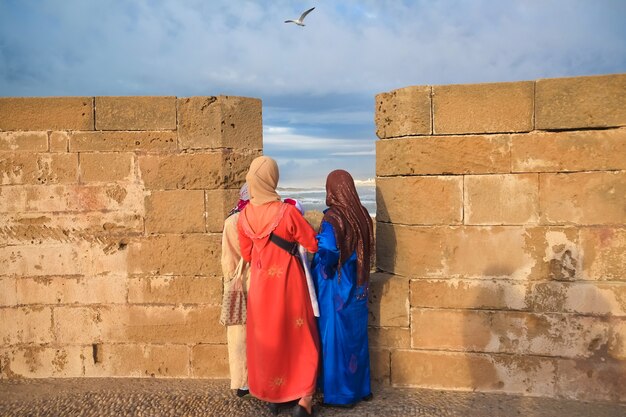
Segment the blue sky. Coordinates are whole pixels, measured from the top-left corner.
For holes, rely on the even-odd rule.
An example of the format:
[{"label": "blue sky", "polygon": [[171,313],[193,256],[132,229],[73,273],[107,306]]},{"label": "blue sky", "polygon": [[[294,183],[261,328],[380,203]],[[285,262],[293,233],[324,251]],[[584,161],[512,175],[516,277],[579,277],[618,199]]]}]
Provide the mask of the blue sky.
[{"label": "blue sky", "polygon": [[[626,0],[429,0],[403,1],[367,0],[253,1],[219,0],[0,0],[0,96],[133,95],[240,95],[263,99],[265,153],[277,159],[281,167],[281,186],[323,184],[328,171],[344,167],[359,179],[374,177],[374,98],[377,93],[407,86],[530,80],[544,78],[626,72]],[[315,5],[303,28],[282,22]]]}]

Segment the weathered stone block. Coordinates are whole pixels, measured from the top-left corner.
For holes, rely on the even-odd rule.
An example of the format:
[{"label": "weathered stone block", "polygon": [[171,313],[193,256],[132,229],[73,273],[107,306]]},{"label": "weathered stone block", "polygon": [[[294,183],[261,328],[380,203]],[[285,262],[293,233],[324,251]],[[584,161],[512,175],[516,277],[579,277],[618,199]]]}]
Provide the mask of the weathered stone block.
[{"label": "weathered stone block", "polygon": [[127,343],[171,343],[192,344],[199,343],[226,344],[226,329],[218,322],[222,307],[216,306],[175,306],[131,305],[129,306],[117,306],[109,311],[108,315],[103,316],[101,327],[104,341]]},{"label": "weathered stone block", "polygon": [[135,274],[166,275],[217,275],[221,274],[220,258],[221,254],[221,234],[188,234],[186,235],[168,235],[154,236],[134,241],[129,245],[128,272]]},{"label": "weathered stone block", "polygon": [[626,321],[623,317],[618,319],[614,319],[610,321],[611,330],[607,353],[610,357],[620,361],[626,361]]},{"label": "weathered stone block", "polygon": [[200,233],[205,232],[205,198],[204,191],[200,190],[170,190],[166,191],[154,191],[146,197],[145,203],[146,211],[145,223],[146,233]]},{"label": "weathered stone block", "polygon": [[490,352],[495,350],[489,346],[492,336],[490,328],[492,312],[484,311],[457,310],[411,309],[411,347],[419,349]]},{"label": "weathered stone block", "polygon": [[49,152],[69,152],[69,132],[63,131],[54,131],[49,133]]},{"label": "weathered stone block", "polygon": [[372,347],[396,349],[406,349],[410,348],[411,336],[409,327],[369,327],[368,332],[369,346]]},{"label": "weathered stone block", "polygon": [[134,154],[121,152],[106,152],[102,153],[80,153],[80,169],[81,181],[86,182],[107,182],[126,181],[130,182],[134,180]]},{"label": "weathered stone block", "polygon": [[390,382],[391,369],[390,364],[390,357],[391,351],[388,349],[374,348],[370,348],[370,371],[372,380],[377,383],[389,384]]},{"label": "weathered stone block", "polygon": [[111,211],[123,211],[131,213],[143,207],[144,193],[143,188],[137,185],[102,184],[104,185],[56,185],[52,186],[28,185],[8,187],[0,189],[0,213],[65,212],[91,212],[104,210]]},{"label": "weathered stone block", "polygon": [[23,305],[34,304],[79,304],[83,305],[90,304],[120,304],[126,302],[127,282],[124,276],[107,275],[105,276],[92,276],[88,277],[78,276],[24,277],[17,279],[16,288],[18,302]]},{"label": "weathered stone block", "polygon": [[193,377],[198,378],[230,378],[228,358],[228,350],[227,345],[217,344],[219,345],[204,344],[200,344],[192,347],[191,368]]},{"label": "weathered stone block", "polygon": [[533,130],[533,116],[534,82],[509,82],[503,83],[433,86],[433,108],[434,134],[494,133],[515,132],[527,132]]},{"label": "weathered stone block", "polygon": [[107,338],[104,332],[107,326],[114,326],[118,324],[111,322],[111,306],[86,306],[79,305],[75,306],[67,306],[55,307],[53,310],[54,332],[54,339],[56,343],[61,345],[72,344],[79,344],[88,345],[100,343]]},{"label": "weathered stone block", "polygon": [[541,219],[543,223],[562,224],[567,224],[571,223],[584,225],[605,224],[626,224],[626,170],[616,172],[593,172],[562,174],[540,174],[540,195]]},{"label": "weathered stone block", "polygon": [[84,349],[80,346],[47,347],[41,346],[26,346],[17,348],[0,349],[0,355],[4,364],[3,368],[0,374],[1,378],[47,378],[51,377],[72,378],[83,377],[83,371]]},{"label": "weathered stone block", "polygon": [[86,242],[63,243],[39,245],[21,245],[0,247],[0,276],[24,276],[33,277],[83,275],[88,276],[113,274],[114,275],[124,275],[127,271],[127,251],[117,248],[117,244],[104,246],[99,244],[93,244]]},{"label": "weathered stone block", "polygon": [[584,255],[584,261],[582,264],[582,278],[593,280],[626,281],[626,228],[622,227],[602,227],[598,228],[580,228],[580,244],[581,250]]},{"label": "weathered stone block", "polygon": [[0,307],[12,306],[16,306],[18,304],[17,300],[16,287],[16,279],[12,277],[5,277],[0,279]]},{"label": "weathered stone block", "polygon": [[519,310],[526,309],[527,305],[525,300],[528,284],[506,281],[495,280],[487,281],[447,279],[440,280],[420,279],[410,280],[410,301],[411,307],[439,308],[492,309],[504,309]]},{"label": "weathered stone block", "polygon": [[0,152],[0,185],[38,184],[78,183],[78,158],[77,154],[43,153],[28,153],[22,152],[16,153]]},{"label": "weathered stone block", "polygon": [[23,132],[0,132],[0,151],[5,151],[18,152],[22,151],[31,152],[44,152],[48,150],[48,139],[47,132],[36,132],[27,131]]},{"label": "weathered stone block", "polygon": [[177,148],[176,139],[176,132],[170,131],[101,131],[97,132],[70,132],[70,139],[69,148],[71,152],[110,151],[132,151],[152,153],[162,153],[175,152]]},{"label": "weathered stone block", "polygon": [[369,323],[376,326],[400,326],[405,327],[409,326],[409,280],[403,277],[386,274],[378,274],[371,274],[369,289]]},{"label": "weathered stone block", "polygon": [[129,279],[128,300],[129,303],[153,304],[198,304],[221,305],[222,299],[222,280],[220,276],[158,276],[154,277],[140,277]]},{"label": "weathered stone block", "polygon": [[262,100],[250,98],[226,96],[217,97],[195,97],[178,99],[178,116],[179,144],[181,149],[235,148],[240,149],[262,149]]},{"label": "weathered stone block", "polygon": [[598,357],[593,360],[585,359],[560,359],[556,361],[557,365],[556,386],[558,395],[567,398],[586,401],[601,401],[622,402],[626,401],[626,361],[612,359],[608,360]]},{"label": "weathered stone block", "polygon": [[538,174],[521,174],[509,175],[469,175],[464,177],[464,224],[490,225],[521,224],[530,224],[537,223],[539,219],[539,181]]},{"label": "weathered stone block", "polygon": [[0,98],[0,130],[94,130],[93,103],[93,97],[50,97],[46,98]]},{"label": "weathered stone block", "polygon": [[551,79],[538,80],[536,83],[535,100],[536,129],[557,129],[590,128],[599,127],[622,126],[626,125],[626,74],[616,74],[612,75]]},{"label": "weathered stone block", "polygon": [[463,176],[427,176],[425,177],[382,177],[377,179],[377,220],[379,221],[411,225],[418,224],[460,224],[463,219]]},{"label": "weathered stone block", "polygon": [[375,115],[376,133],[379,138],[383,139],[402,136],[421,135],[429,135],[432,133],[431,102],[431,86],[412,86],[376,95],[376,110]]},{"label": "weathered stone block", "polygon": [[533,132],[522,135],[511,135],[511,160],[513,172],[556,172],[579,171],[612,170],[626,170],[626,129],[554,132]]},{"label": "weathered stone block", "polygon": [[97,351],[97,360],[95,364],[93,352],[85,352],[85,376],[92,377],[172,377],[185,378],[190,376],[189,367],[189,348],[185,345],[168,344],[164,345],[103,344],[98,344],[97,348],[87,349]]},{"label": "weathered stone block", "polygon": [[250,163],[259,153],[253,152],[238,153],[227,150],[222,150],[214,152],[176,155],[160,156],[151,155],[139,157],[139,163],[142,179],[146,187],[150,189],[203,189],[236,188],[245,182],[245,176],[248,170]]},{"label": "weathered stone block", "polygon": [[514,279],[530,279],[541,276],[540,260],[544,255],[539,249],[539,243],[542,243],[541,236],[536,237],[521,227],[421,227],[394,225],[377,222],[377,266],[384,271],[407,276],[434,277],[485,278],[498,277]]},{"label": "weathered stone block", "polygon": [[224,221],[228,214],[237,204],[239,197],[239,189],[221,189],[217,190],[205,190],[206,228],[208,232],[219,233],[223,231]]},{"label": "weathered stone block", "polygon": [[107,97],[95,97],[95,130],[176,130],[176,97],[172,96],[152,97]]},{"label": "weathered stone block", "polygon": [[476,136],[428,137],[419,139],[405,138],[380,141],[376,141],[376,172],[378,176],[419,175],[471,174],[510,173],[510,137],[506,135]]},{"label": "weathered stone block", "polygon": [[0,322],[3,324],[0,327],[0,344],[4,346],[33,343],[50,343],[52,340],[52,331],[51,327],[52,313],[50,307],[35,306],[37,307],[20,307],[4,308],[0,309]]},{"label": "weathered stone block", "polygon": [[504,392],[543,396],[554,396],[554,385],[555,365],[551,359],[505,355],[490,355],[466,353],[453,353],[398,350],[391,353],[391,367],[392,385],[413,386],[424,388],[487,391],[500,391]]},{"label": "weathered stone block", "polygon": [[533,284],[527,296],[527,302],[533,312],[564,312],[598,316],[626,316],[626,285],[619,283],[591,283],[577,282],[573,283],[561,282],[543,282]]}]

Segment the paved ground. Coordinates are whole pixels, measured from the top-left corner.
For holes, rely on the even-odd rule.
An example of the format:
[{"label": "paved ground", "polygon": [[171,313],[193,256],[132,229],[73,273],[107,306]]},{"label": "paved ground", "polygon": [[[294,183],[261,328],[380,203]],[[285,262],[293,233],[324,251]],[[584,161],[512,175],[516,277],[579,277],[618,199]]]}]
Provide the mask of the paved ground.
[{"label": "paved ground", "polygon": [[[179,416],[255,416],[272,416],[263,402],[250,398],[241,400],[231,392],[226,381],[204,380],[144,379],[84,379],[59,379],[0,381],[0,416]],[[403,389],[381,386],[374,389],[374,399],[370,402],[364,402],[349,410],[315,407],[317,416],[422,416],[437,417],[441,416],[478,417],[506,416],[541,417],[553,416],[576,417],[591,417],[626,416],[626,404],[588,403],[583,402],[493,394],[450,392],[427,390]],[[285,411],[280,416],[288,416],[291,412]]]}]

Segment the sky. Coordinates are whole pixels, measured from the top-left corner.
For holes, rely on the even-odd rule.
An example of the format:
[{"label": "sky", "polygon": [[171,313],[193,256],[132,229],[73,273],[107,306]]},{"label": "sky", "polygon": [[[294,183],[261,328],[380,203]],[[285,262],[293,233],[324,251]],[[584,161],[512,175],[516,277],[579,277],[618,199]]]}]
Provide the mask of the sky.
[{"label": "sky", "polygon": [[[327,174],[337,168],[347,169],[358,181],[375,177],[375,143],[374,106],[376,94],[412,85],[434,85],[513,81],[626,72],[626,0],[314,0],[274,1],[205,0],[0,0],[0,96],[77,96],[172,95],[180,97],[215,95],[234,95],[260,98],[263,103],[264,153],[278,160],[282,187],[323,185]],[[305,18],[305,27],[284,23],[311,7],[316,9]]]}]

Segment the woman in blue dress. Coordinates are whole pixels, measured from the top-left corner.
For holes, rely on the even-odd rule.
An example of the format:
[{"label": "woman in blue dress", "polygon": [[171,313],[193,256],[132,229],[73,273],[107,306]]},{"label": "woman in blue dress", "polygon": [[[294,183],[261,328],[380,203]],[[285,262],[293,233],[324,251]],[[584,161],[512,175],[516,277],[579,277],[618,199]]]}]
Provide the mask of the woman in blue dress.
[{"label": "woman in blue dress", "polygon": [[312,268],[320,311],[318,322],[322,347],[322,365],[318,383],[323,392],[324,404],[338,406],[352,406],[361,400],[371,400],[370,368],[367,331],[368,317],[367,298],[370,268],[370,251],[373,245],[373,230],[372,221],[367,211],[360,202],[353,179],[347,171],[337,169],[328,175],[326,185],[326,204],[329,208],[324,213],[318,236],[318,251],[312,260]]}]

